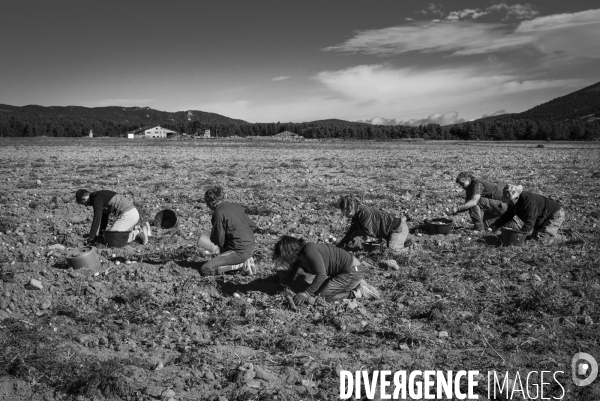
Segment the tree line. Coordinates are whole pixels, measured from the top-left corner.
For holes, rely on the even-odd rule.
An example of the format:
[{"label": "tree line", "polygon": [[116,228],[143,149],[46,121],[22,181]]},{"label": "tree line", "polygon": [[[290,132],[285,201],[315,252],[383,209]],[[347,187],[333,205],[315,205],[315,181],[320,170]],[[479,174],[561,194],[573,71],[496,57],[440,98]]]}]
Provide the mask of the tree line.
[{"label": "tree line", "polygon": [[[166,121],[160,126],[181,133],[195,135],[209,129],[213,137],[228,137],[271,136],[284,131],[290,131],[309,139],[342,139],[385,140],[419,138],[430,140],[593,140],[600,138],[600,121],[567,120],[563,121],[520,119],[506,117],[492,121],[475,121],[443,127],[437,124],[431,124],[415,126],[387,125],[374,125],[336,120],[327,120],[303,123],[231,123],[219,124],[196,121]],[[96,120],[79,117],[23,113],[0,112],[0,135],[4,137],[33,137],[37,136],[60,137],[76,137],[87,136],[91,129],[96,136],[125,137],[126,133],[139,128],[139,123],[118,122],[107,120]]]}]

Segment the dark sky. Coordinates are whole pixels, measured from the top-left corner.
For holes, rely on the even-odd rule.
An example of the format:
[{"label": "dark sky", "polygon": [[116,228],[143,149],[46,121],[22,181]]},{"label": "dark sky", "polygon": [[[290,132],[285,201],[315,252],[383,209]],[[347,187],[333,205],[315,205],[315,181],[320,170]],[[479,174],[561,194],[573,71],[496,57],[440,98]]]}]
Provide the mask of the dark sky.
[{"label": "dark sky", "polygon": [[249,121],[306,121],[329,118],[390,123],[410,120],[451,122],[503,111],[518,112],[598,81],[600,48],[596,43],[600,33],[600,7],[592,1],[534,1],[527,3],[488,1],[365,1],[343,0],[313,1],[164,1],[0,0],[0,103],[18,105],[146,106],[161,110],[203,110]]}]

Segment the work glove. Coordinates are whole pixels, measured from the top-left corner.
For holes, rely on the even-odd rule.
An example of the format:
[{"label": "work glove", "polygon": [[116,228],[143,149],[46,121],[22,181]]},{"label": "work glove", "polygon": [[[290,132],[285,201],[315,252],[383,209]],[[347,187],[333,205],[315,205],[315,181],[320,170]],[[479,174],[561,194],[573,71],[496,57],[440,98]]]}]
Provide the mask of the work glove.
[{"label": "work glove", "polygon": [[296,306],[300,306],[305,303],[308,302],[309,298],[309,296],[306,292],[302,292],[297,294],[296,294],[293,299],[293,301]]}]

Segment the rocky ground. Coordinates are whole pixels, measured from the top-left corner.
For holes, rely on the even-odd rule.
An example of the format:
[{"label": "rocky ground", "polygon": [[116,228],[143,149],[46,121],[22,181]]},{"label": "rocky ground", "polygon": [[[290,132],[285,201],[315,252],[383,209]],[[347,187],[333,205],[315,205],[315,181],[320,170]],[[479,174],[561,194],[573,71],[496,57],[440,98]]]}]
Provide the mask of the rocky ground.
[{"label": "rocky ground", "polygon": [[[0,399],[13,400],[155,400],[324,400],[339,399],[339,370],[481,370],[479,399],[487,399],[487,371],[507,372],[564,371],[559,384],[546,387],[546,395],[569,400],[600,400],[599,380],[587,387],[575,387],[571,380],[571,359],[576,352],[588,352],[600,361],[600,270],[599,266],[600,172],[598,144],[526,144],[342,142],[297,143],[237,141],[171,142],[167,141],[3,139],[0,147]],[[377,243],[354,243],[353,254],[372,265],[368,281],[380,290],[383,298],[328,304],[319,301],[292,311],[270,256],[273,244],[283,233],[318,242],[336,242],[349,224],[335,208],[336,198],[353,192],[369,205],[410,215],[412,252],[396,255]],[[425,217],[442,217],[448,208],[462,201],[464,193],[453,181],[463,169],[499,182],[512,182],[561,201],[568,214],[565,227],[574,228],[591,240],[586,244],[544,248],[529,240],[522,248],[500,247],[497,235],[470,233],[465,215],[457,218],[451,235],[429,235],[422,223]],[[162,209],[174,209],[180,218],[178,230],[155,230],[147,246],[136,243],[120,248],[98,247],[102,269],[69,269],[64,260],[69,251],[82,245],[91,223],[92,211],[74,203],[74,193],[79,188],[116,190],[134,200],[145,222]],[[207,258],[193,246],[200,233],[210,230],[210,210],[200,201],[206,188],[214,183],[225,186],[229,199],[242,204],[258,226],[255,259],[260,272],[254,277],[231,274],[208,278],[199,276],[196,268]],[[296,291],[306,285],[301,276],[291,287]]]}]

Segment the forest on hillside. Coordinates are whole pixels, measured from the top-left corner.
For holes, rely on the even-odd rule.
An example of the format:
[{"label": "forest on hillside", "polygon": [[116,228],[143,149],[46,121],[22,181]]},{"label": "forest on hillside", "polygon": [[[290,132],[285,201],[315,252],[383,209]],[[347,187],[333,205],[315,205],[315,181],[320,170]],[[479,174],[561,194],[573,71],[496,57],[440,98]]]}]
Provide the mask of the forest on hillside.
[{"label": "forest on hillside", "polygon": [[[213,136],[224,137],[270,136],[285,131],[290,131],[309,139],[326,139],[330,138],[376,140],[388,140],[408,138],[422,138],[428,140],[593,140],[600,138],[600,121],[587,121],[581,120],[559,121],[507,118],[490,121],[476,121],[443,127],[437,124],[431,124],[415,126],[387,125],[374,125],[336,120],[327,120],[303,123],[228,123],[224,124],[206,123],[199,121],[165,121],[160,125],[180,133],[195,134],[210,129]],[[124,137],[127,132],[140,128],[138,124],[60,115],[1,112],[0,117],[0,135],[4,137],[33,137],[37,136],[60,137],[70,137],[87,136],[92,129],[95,136]]]}]

